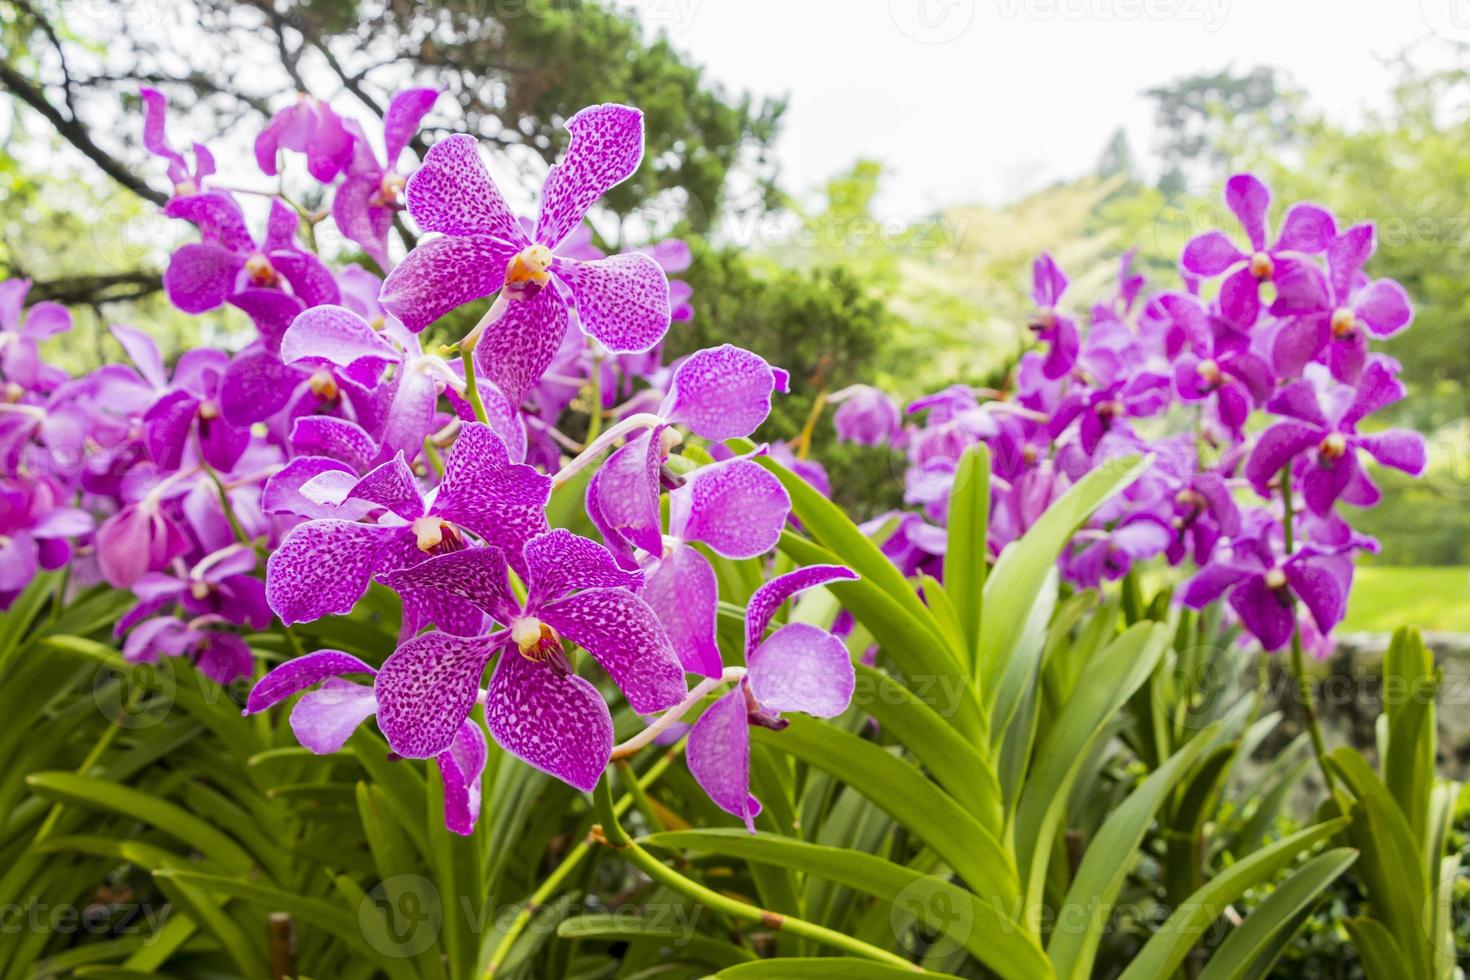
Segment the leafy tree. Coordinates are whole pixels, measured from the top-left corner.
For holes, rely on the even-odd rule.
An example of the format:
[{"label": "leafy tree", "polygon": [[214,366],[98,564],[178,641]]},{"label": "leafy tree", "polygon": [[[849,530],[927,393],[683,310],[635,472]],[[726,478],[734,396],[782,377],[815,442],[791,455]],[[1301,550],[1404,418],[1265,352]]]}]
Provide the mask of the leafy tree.
[{"label": "leafy tree", "polygon": [[[174,126],[205,136],[259,125],[277,107],[273,95],[292,88],[339,101],[344,98],[380,115],[393,91],[407,84],[438,85],[446,89],[427,140],[451,131],[469,131],[504,152],[498,171],[532,188],[565,147],[564,120],[583,105],[614,99],[639,105],[648,116],[646,161],[638,174],[603,200],[617,222],[611,238],[641,241],[678,224],[698,230],[709,227],[731,206],[763,208],[770,202],[774,172],[766,155],[784,108],[782,100],[730,94],[710,82],[663,38],[652,38],[632,17],[590,0],[485,4],[472,0],[437,3],[197,0],[191,6],[129,5],[110,17],[98,16],[96,5],[0,0],[0,84],[13,98],[12,131],[40,123],[123,189],[158,205],[167,198],[142,150],[136,93],[141,84],[162,88],[185,121]],[[93,268],[85,278],[128,272],[156,288],[157,254],[153,266]],[[750,173],[753,191],[745,201],[727,198],[727,177],[738,167]],[[76,302],[112,302],[116,296],[96,288],[72,297]],[[0,220],[25,220],[13,196],[0,206]],[[56,271],[34,265],[25,270],[49,279]],[[635,215],[643,222],[624,236],[625,220]],[[7,172],[17,161],[7,139]],[[178,31],[199,40],[181,45]]]},{"label": "leafy tree", "polygon": [[1170,197],[1184,190],[1201,167],[1213,170],[1225,165],[1229,158],[1222,153],[1225,132],[1249,124],[1252,139],[1277,151],[1291,143],[1296,97],[1272,67],[1260,66],[1241,73],[1228,66],[1220,71],[1196,74],[1145,91],[1145,95],[1154,102],[1154,117],[1159,133],[1154,149],[1164,169],[1159,186]]}]

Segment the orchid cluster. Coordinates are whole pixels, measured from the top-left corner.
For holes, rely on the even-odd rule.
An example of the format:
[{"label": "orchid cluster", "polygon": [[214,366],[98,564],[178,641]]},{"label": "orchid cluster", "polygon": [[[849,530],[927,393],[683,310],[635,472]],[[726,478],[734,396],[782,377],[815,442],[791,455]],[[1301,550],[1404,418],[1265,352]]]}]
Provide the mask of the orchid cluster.
[{"label": "orchid cluster", "polygon": [[[854,671],[841,639],[804,622],[767,630],[794,593],[854,574],[835,565],[775,573],[769,558],[792,507],[779,479],[756,460],[767,448],[726,449],[761,426],[788,377],[753,353],[725,344],[665,365],[660,345],[671,323],[690,317],[688,285],[667,278],[690,261],[678,240],[606,256],[583,220],[601,195],[636,171],[643,153],[643,114],[625,105],[594,105],[569,119],[570,148],[547,175],[534,221],[512,215],[467,136],[450,136],[429,149],[416,169],[402,162],[438,92],[417,88],[395,96],[384,116],[382,158],[361,127],[307,96],[273,117],[254,145],[259,171],[278,177],[301,155],[308,175],[332,193],[331,208],[313,215],[281,192],[269,193],[263,232],[252,232],[239,192],[216,183],[215,157],[197,143],[189,160],[168,143],[163,95],[143,90],[145,147],[166,162],[175,191],[163,211],[198,231],[171,255],[163,284],[172,303],[191,315],[235,306],[251,319],[253,335],[239,350],[191,349],[169,367],[145,331],[117,324],[109,330],[128,358],[74,379],[41,360],[38,343],[71,327],[67,311],[48,302],[25,306],[26,282],[0,284],[4,507],[0,511],[0,602],[7,605],[45,569],[68,568],[61,587],[75,591],[101,581],[137,597],[116,628],[129,661],[185,656],[222,685],[257,676],[250,634],[353,613],[375,583],[398,594],[402,610],[397,646],[378,666],[343,650],[304,651],[253,682],[244,711],[261,712],[298,693],[289,721],[300,743],[314,753],[334,753],[372,716],[395,758],[435,759],[444,781],[446,825],[467,835],[476,821],[489,738],[520,759],[582,790],[592,790],[615,754],[630,754],[726,684],[731,688],[691,728],[688,764],[715,802],[750,825],[760,808],[750,791],[749,724],[780,728],[782,710],[837,715],[850,701]],[[775,576],[749,594],[722,597],[748,603],[744,664],[723,662],[715,629],[723,590],[708,555],[749,561]],[[482,319],[454,345],[426,349],[420,332],[461,305],[494,297]],[[316,251],[314,225],[328,217],[387,277],[353,263],[336,269]],[[581,495],[600,542],[549,523],[547,507],[556,492]],[[608,694],[615,688],[633,714],[659,717],[618,748]],[[593,396],[585,446],[557,426],[589,389]],[[424,235],[395,263],[390,233],[408,217]]]},{"label": "orchid cluster", "polygon": [[1024,353],[1001,391],[954,386],[908,404],[908,424],[885,393],[868,387],[842,392],[835,420],[839,438],[868,445],[890,444],[906,454],[905,500],[915,508],[902,513],[885,550],[907,571],[941,572],[948,504],[960,455],[975,443],[989,447],[993,468],[988,548],[995,553],[1030,528],[1050,503],[1086,473],[1124,455],[1151,453],[1152,466],[1076,535],[1061,562],[1061,573],[1079,588],[1120,578],[1149,558],[1193,570],[1177,594],[1185,605],[1199,609],[1223,597],[1248,632],[1267,650],[1278,650],[1295,636],[1320,657],[1332,651],[1330,632],[1344,618],[1356,554],[1377,549],[1376,541],[1353,530],[1339,505],[1372,506],[1380,497],[1363,459],[1419,476],[1427,466],[1424,439],[1413,431],[1372,429],[1371,416],[1405,396],[1397,361],[1369,346],[1410,326],[1410,300],[1397,282],[1369,278],[1364,270],[1376,244],[1372,223],[1340,229],[1332,213],[1308,203],[1289,207],[1275,238],[1268,229],[1269,190],[1248,173],[1228,180],[1224,200],[1243,226],[1244,240],[1214,229],[1189,240],[1179,261],[1180,286],[1149,293],[1128,252],[1111,295],[1088,310],[1085,330],[1066,303],[1067,277],[1048,254],[1034,261],[1032,330],[1041,347]]}]

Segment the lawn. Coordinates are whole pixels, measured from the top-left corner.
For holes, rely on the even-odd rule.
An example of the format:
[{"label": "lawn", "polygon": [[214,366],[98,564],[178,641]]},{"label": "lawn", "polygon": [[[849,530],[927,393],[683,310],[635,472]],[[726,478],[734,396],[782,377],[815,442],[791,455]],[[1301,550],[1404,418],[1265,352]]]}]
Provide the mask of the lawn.
[{"label": "lawn", "polygon": [[1424,567],[1371,566],[1358,568],[1347,617],[1340,630],[1386,632],[1406,624],[1433,631],[1470,632],[1470,569],[1462,566]]}]

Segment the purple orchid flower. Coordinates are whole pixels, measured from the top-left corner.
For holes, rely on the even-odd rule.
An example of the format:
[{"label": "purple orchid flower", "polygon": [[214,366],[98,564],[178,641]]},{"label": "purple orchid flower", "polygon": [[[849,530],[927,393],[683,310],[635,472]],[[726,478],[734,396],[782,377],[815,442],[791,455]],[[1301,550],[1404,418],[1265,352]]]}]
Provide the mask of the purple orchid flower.
[{"label": "purple orchid flower", "polygon": [[1212,405],[1216,417],[1225,428],[1238,436],[1253,409],[1266,401],[1275,385],[1275,378],[1267,362],[1248,348],[1249,338],[1221,318],[1211,317],[1194,297],[1174,296],[1175,302],[1164,301],[1161,306],[1191,341],[1174,357],[1174,386],[1181,400],[1188,402],[1206,401]]},{"label": "purple orchid flower", "polygon": [[680,423],[702,438],[717,442],[750,435],[768,418],[773,392],[787,390],[786,372],[771,367],[757,355],[729,344],[692,353],[673,373],[669,390],[655,415],[659,423],[637,435],[613,453],[589,482],[586,494],[587,514],[622,566],[636,569],[635,547],[656,555],[663,552],[658,511],[663,463],[682,437],[669,426]]},{"label": "purple orchid flower", "polygon": [[147,620],[133,629],[124,642],[123,655],[130,662],[155,662],[163,655],[187,658],[212,680],[222,685],[250,675],[253,668],[253,658],[249,648],[240,636],[217,628],[229,624],[218,616],[206,615],[187,621],[171,616],[162,616]]},{"label": "purple orchid flower", "polygon": [[277,157],[281,149],[305,153],[307,157],[307,169],[313,178],[324,184],[332,181],[348,166],[353,154],[354,142],[344,123],[328,104],[302,93],[295,102],[275,114],[255,140],[254,151],[257,164],[267,176],[278,175]]},{"label": "purple orchid flower", "polygon": [[60,504],[65,497],[59,489],[46,480],[0,478],[0,610],[8,607],[14,596],[31,583],[39,571],[60,568],[72,558],[70,539],[90,534],[93,529],[93,519],[87,512]]},{"label": "purple orchid flower", "polygon": [[0,281],[0,381],[4,381],[3,400],[18,401],[23,392],[51,392],[67,379],[65,373],[41,360],[39,353],[39,344],[56,335],[71,330],[72,318],[65,308],[53,302],[45,301],[34,304],[28,310],[23,307],[32,282],[28,279]]},{"label": "purple orchid flower", "polygon": [[1169,563],[1178,565],[1186,556],[1192,556],[1196,564],[1205,565],[1221,538],[1233,538],[1241,531],[1241,513],[1224,478],[1216,471],[1203,471],[1196,474],[1183,484],[1170,501],[1174,536],[1167,552]]},{"label": "purple orchid flower", "polygon": [[1324,405],[1318,387],[1309,379],[1300,380],[1280,390],[1267,405],[1268,411],[1288,417],[1262,432],[1246,465],[1245,474],[1261,495],[1271,496],[1271,482],[1288,463],[1295,462],[1304,500],[1312,513],[1325,514],[1339,498],[1365,507],[1378,501],[1378,491],[1359,463],[1358,450],[1364,450],[1379,463],[1418,477],[1428,464],[1423,436],[1409,430],[1392,429],[1372,434],[1359,434],[1356,427],[1363,418],[1404,397],[1404,390],[1387,359],[1371,359],[1349,401]]},{"label": "purple orchid flower", "polygon": [[[424,354],[415,336],[404,331],[403,347],[394,347],[386,322],[382,330],[375,330],[365,319],[346,307],[325,305],[312,308],[298,316],[282,339],[280,358],[288,365],[311,372],[311,379],[344,377],[349,380],[348,394],[374,392],[378,397],[374,400],[356,394],[351,404],[372,404],[374,414],[381,416],[380,453],[384,458],[401,451],[410,463],[421,450],[423,439],[434,426],[440,392],[462,386],[463,381],[441,357]],[[512,413],[503,403],[491,425],[508,445],[524,444],[524,429],[508,423]],[[378,381],[387,366],[393,369],[391,377],[383,384]]]},{"label": "purple orchid flower", "polygon": [[1111,528],[1085,530],[1077,539],[1076,548],[1064,564],[1066,578],[1083,588],[1098,588],[1104,580],[1114,581],[1126,575],[1134,564],[1164,553],[1175,537],[1165,519],[1152,513],[1140,512],[1126,517]]},{"label": "purple orchid flower", "polygon": [[890,445],[902,429],[899,408],[890,397],[880,389],[867,385],[855,385],[832,395],[828,400],[839,405],[833,419],[839,442],[851,442],[866,446]]},{"label": "purple orchid flower", "polygon": [[[353,732],[379,709],[374,687],[345,679],[343,675],[363,674],[376,679],[377,671],[353,655],[334,650],[321,650],[295,659],[273,669],[258,681],[251,691],[243,713],[248,716],[267,709],[293,695],[319,684],[318,688],[304,695],[293,707],[288,721],[300,744],[316,755],[339,752]],[[468,718],[461,723],[448,747],[434,756],[444,782],[445,826],[454,833],[467,836],[473,832],[482,804],[481,778],[487,759],[488,748],[482,729]]]},{"label": "purple orchid flower", "polygon": [[1357,383],[1368,357],[1368,334],[1380,339],[1392,336],[1409,325],[1414,314],[1406,291],[1395,281],[1386,279],[1370,280],[1361,271],[1376,246],[1373,224],[1359,224],[1333,239],[1327,248],[1328,288],[1321,290],[1324,302],[1316,311],[1309,308],[1287,318],[1275,336],[1271,352],[1277,371],[1288,376],[1299,374],[1305,365],[1327,353],[1326,361],[1334,377],[1346,384]]},{"label": "purple orchid flower", "polygon": [[192,145],[194,161],[192,167],[183,155],[174,149],[168,141],[166,131],[167,100],[163,93],[145,86],[138,91],[144,104],[144,124],[143,143],[149,153],[168,162],[167,175],[172,184],[174,197],[192,196],[204,190],[204,180],[216,172],[215,160],[208,148],[197,142]]},{"label": "purple orchid flower", "polygon": [[601,196],[636,170],[643,155],[643,116],[638,109],[608,103],[583,109],[566,123],[573,138],[564,159],[550,170],[543,186],[541,208],[534,235],[525,235],[481,163],[473,137],[454,135],[433,146],[407,185],[408,210],[423,230],[444,234],[420,243],[386,279],[381,302],[415,332],[452,309],[500,290],[499,310],[480,335],[467,336],[482,374],[518,405],[551,362],[569,325],[569,305],[575,305],[579,326],[612,353],[632,353],[651,349],[669,328],[671,312],[667,278],[657,262],[642,253],[626,253],[584,263],[553,253]]},{"label": "purple orchid flower", "polygon": [[1050,421],[1050,429],[1054,439],[1059,438],[1075,421],[1077,425],[1077,439],[1082,450],[1089,458],[1095,454],[1104,437],[1114,431],[1127,431],[1128,419],[1155,415],[1169,398],[1170,378],[1148,371],[1123,376],[1092,389],[1078,388],[1065,397]]},{"label": "purple orchid flower", "polygon": [[776,577],[756,590],[747,606],[745,656],[749,670],[738,685],[708,708],[695,723],[688,737],[687,759],[690,772],[716,805],[744,821],[753,834],[755,817],[761,812],[761,803],[750,791],[750,724],[784,728],[779,711],[800,711],[815,717],[834,718],[849,707],[855,684],[855,671],[844,643],[826,630],[806,623],[787,623],[766,638],[766,631],[780,606],[797,592],[834,581],[858,579],[858,575],[843,566],[813,565]]},{"label": "purple orchid flower", "polygon": [[[186,313],[201,314],[229,302],[251,315],[267,345],[273,347],[296,314],[308,307],[339,302],[339,292],[333,277],[315,256],[299,247],[295,240],[299,219],[288,205],[276,198],[272,202],[265,240],[260,244],[250,235],[239,205],[225,193],[209,192],[171,199],[164,213],[196,224],[204,240],[182,246],[173,253],[163,278],[163,285],[172,303]],[[290,294],[282,289],[289,284]]]},{"label": "purple orchid flower", "polygon": [[98,527],[95,538],[96,551],[101,574],[108,583],[119,589],[130,588],[146,573],[163,569],[175,558],[186,554],[190,543],[179,525],[164,509],[161,495],[151,492],[140,500],[124,507]]},{"label": "purple orchid flower", "polygon": [[259,630],[267,628],[273,617],[266,601],[264,583],[252,573],[257,565],[254,551],[236,543],[209,554],[202,558],[183,574],[176,576],[161,572],[148,572],[133,583],[132,589],[139,602],[116,623],[115,633],[120,636],[145,619],[175,604],[192,616],[212,615],[233,624]]},{"label": "purple orchid flower", "polygon": [[[377,523],[337,518],[313,519],[291,530],[268,561],[266,591],[270,606],[286,625],[350,612],[373,579],[436,555],[467,547],[464,530],[519,556],[523,544],[547,529],[544,509],[550,494],[550,479],[523,464],[511,463],[503,443],[487,425],[465,424],[446,461],[444,475],[431,501],[426,502],[401,454],[356,480],[350,472],[326,468],[314,478],[319,493],[335,493],[338,501],[364,500],[383,508]],[[477,633],[482,625],[478,612],[459,603],[443,603],[434,595],[405,594],[402,635],[411,637],[429,618],[449,630]]]},{"label": "purple orchid flower", "polygon": [[173,386],[158,398],[142,417],[143,439],[156,466],[162,471],[178,470],[191,447],[196,446],[204,460],[217,470],[230,471],[248,447],[252,435],[247,427],[236,425],[224,417],[221,401],[228,361],[221,351],[199,350],[186,353],[174,373]]},{"label": "purple orchid flower", "polygon": [[432,108],[441,93],[435,88],[414,88],[398,93],[390,102],[383,119],[385,162],[380,162],[367,139],[355,122],[346,124],[355,144],[345,179],[338,187],[333,198],[332,213],[337,227],[347,239],[356,243],[384,270],[391,269],[386,240],[395,212],[402,208],[399,199],[407,177],[397,169],[403,152],[418,129],[422,119]]},{"label": "purple orchid flower", "polygon": [[1217,230],[1199,235],[1186,244],[1180,264],[1188,272],[1205,278],[1227,273],[1222,283],[1219,301],[1222,315],[1242,328],[1250,328],[1260,315],[1260,284],[1269,280],[1275,284],[1279,302],[1286,301],[1287,306],[1310,304],[1317,294],[1317,284],[1310,273],[1316,270],[1302,256],[1322,253],[1336,235],[1336,222],[1330,212],[1311,204],[1296,204],[1287,212],[1279,239],[1268,245],[1267,210],[1270,203],[1270,190],[1251,174],[1232,176],[1226,183],[1225,202],[1242,224],[1252,251],[1248,254],[1239,250],[1224,233]]},{"label": "purple orchid flower", "polygon": [[790,496],[776,477],[750,459],[736,458],[699,469],[669,495],[669,536],[649,551],[658,556],[647,567],[643,597],[659,617],[686,671],[712,677],[720,677],[723,667],[716,639],[719,585],[712,565],[691,543],[702,542],[718,555],[735,560],[755,558],[774,549],[791,510]]},{"label": "purple orchid flower", "polygon": [[1050,380],[1068,375],[1076,362],[1080,346],[1080,340],[1075,321],[1058,311],[1058,305],[1068,285],[1068,279],[1049,254],[1044,253],[1033,262],[1033,285],[1032,296],[1038,308],[1037,313],[1030,326],[1038,339],[1049,344],[1049,349],[1042,366],[1043,374]]},{"label": "purple orchid flower", "polygon": [[587,792],[596,785],[611,756],[613,732],[610,713],[596,687],[573,671],[562,645],[563,637],[585,648],[621,689],[631,708],[641,713],[661,711],[679,702],[685,693],[684,672],[653,610],[634,591],[642,575],[620,569],[607,551],[594,542],[558,528],[527,541],[522,559],[528,591],[522,602],[509,586],[509,563],[500,548],[488,546],[438,556],[385,577],[394,589],[440,590],[475,604],[502,628],[485,636],[461,637],[433,631],[402,644],[384,664],[376,680],[379,725],[395,753],[421,759],[443,750],[476,701],[483,672],[498,652],[499,661],[484,697],[486,725],[495,742],[523,761]]},{"label": "purple orchid flower", "polygon": [[1226,549],[1229,555],[1205,565],[1184,587],[1180,601],[1198,610],[1228,593],[1228,601],[1246,627],[1268,652],[1279,649],[1290,640],[1295,620],[1295,599],[1303,601],[1320,632],[1327,635],[1344,616],[1354,568],[1347,554],[1327,552],[1307,546],[1281,561],[1275,557],[1263,537],[1241,537]]}]

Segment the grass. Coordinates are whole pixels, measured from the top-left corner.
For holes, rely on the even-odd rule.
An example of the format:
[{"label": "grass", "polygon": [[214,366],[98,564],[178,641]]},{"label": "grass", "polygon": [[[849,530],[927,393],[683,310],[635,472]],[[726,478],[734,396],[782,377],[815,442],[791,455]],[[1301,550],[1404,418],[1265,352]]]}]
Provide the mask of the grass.
[{"label": "grass", "polygon": [[1347,631],[1389,632],[1403,625],[1412,625],[1424,630],[1470,633],[1470,569],[1462,566],[1428,567],[1368,566],[1357,569],[1347,616],[1340,629]]}]

